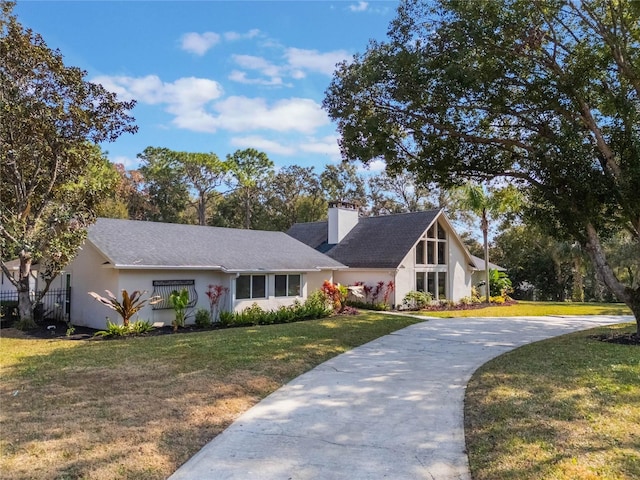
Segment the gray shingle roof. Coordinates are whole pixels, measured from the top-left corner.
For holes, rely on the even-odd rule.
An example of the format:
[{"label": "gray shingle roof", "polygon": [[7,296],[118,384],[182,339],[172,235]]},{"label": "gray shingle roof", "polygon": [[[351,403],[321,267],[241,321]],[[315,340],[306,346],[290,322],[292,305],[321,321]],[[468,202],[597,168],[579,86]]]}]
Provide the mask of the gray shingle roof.
[{"label": "gray shingle roof", "polygon": [[[472,260],[475,265],[476,269],[480,271],[484,271],[485,269],[485,265],[484,258],[479,257],[474,255],[471,255]],[[489,269],[491,270],[506,271],[506,269],[505,268],[498,265],[489,261]]]},{"label": "gray shingle roof", "polygon": [[320,253],[282,232],[247,230],[189,225],[100,218],[88,231],[88,240],[117,268],[169,268],[218,269],[235,272],[244,271],[310,271],[314,270],[344,268],[342,264]]},{"label": "gray shingle roof", "polygon": [[397,268],[403,259],[420,237],[440,214],[441,210],[430,210],[428,211],[360,218],[357,224],[338,245],[327,245],[327,222],[318,222],[294,225],[287,233],[296,238],[319,250],[324,251],[332,258],[352,268]]}]

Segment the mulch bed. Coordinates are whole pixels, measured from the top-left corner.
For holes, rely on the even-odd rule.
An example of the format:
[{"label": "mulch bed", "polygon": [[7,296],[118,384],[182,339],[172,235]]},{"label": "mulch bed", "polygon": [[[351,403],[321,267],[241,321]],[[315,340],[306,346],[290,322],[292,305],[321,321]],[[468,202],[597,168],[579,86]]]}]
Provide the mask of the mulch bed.
[{"label": "mulch bed", "polygon": [[588,337],[590,338],[604,342],[625,345],[640,346],[640,336],[636,335],[636,333],[618,333],[614,334],[606,334],[592,335]]},{"label": "mulch bed", "polygon": [[181,328],[175,333],[172,326],[157,327],[150,331],[140,335],[129,335],[125,337],[112,337],[94,336],[99,330],[81,326],[75,326],[73,334],[67,336],[67,324],[63,322],[57,322],[53,321],[40,324],[36,329],[25,331],[19,330],[3,323],[0,323],[0,337],[11,338],[38,339],[84,340],[92,340],[99,341],[115,339],[120,339],[137,336],[142,336],[146,337],[153,336],[199,332],[218,329],[219,327],[214,326],[207,328],[199,328],[191,325]]}]

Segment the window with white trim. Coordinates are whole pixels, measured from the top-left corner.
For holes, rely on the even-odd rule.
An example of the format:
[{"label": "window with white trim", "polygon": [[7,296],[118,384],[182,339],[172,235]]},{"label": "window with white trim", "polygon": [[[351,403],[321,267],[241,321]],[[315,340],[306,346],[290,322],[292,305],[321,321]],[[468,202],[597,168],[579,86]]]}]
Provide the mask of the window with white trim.
[{"label": "window with white trim", "polygon": [[236,278],[236,299],[245,299],[266,298],[267,294],[266,283],[266,275],[241,275]]},{"label": "window with white trim", "polygon": [[301,274],[290,274],[288,275],[275,275],[275,297],[284,297],[301,296]]},{"label": "window with white trim", "polygon": [[447,298],[447,273],[443,271],[432,271],[428,272],[416,272],[416,280],[415,287],[416,291],[422,291],[430,293],[434,300],[442,300]]},{"label": "window with white trim", "polygon": [[416,245],[416,265],[447,265],[447,239],[446,230],[439,223],[435,223],[427,232],[426,239],[421,239]]}]

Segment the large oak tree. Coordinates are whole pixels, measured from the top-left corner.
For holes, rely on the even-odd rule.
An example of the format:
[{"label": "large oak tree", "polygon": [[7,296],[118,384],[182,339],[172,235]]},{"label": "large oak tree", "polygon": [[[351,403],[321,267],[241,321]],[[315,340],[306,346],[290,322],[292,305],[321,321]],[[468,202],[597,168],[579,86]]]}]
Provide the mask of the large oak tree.
[{"label": "large oak tree", "polygon": [[385,43],[371,43],[366,52],[339,66],[326,93],[324,106],[339,126],[343,158],[367,162],[384,157],[391,172],[406,169],[424,183],[435,180],[444,184],[458,184],[467,179],[483,180],[501,177],[524,187],[546,221],[583,244],[604,284],[633,310],[640,329],[640,286],[625,283],[608,264],[602,243],[611,233],[627,229],[635,243],[640,243],[640,24],[640,3],[629,0],[439,0],[431,2],[408,0],[401,3]]},{"label": "large oak tree", "polygon": [[[136,132],[129,112],[134,102],[122,102],[101,86],[85,80],[86,72],[74,67],[65,66],[61,52],[49,49],[40,35],[22,27],[12,13],[13,3],[3,1],[0,5],[0,184],[0,267],[17,289],[21,322],[24,328],[33,327],[33,309],[58,273],[74,256],[85,237],[87,226],[95,220],[94,210],[115,182],[115,172],[103,157],[97,143],[114,140],[124,132]],[[44,281],[44,288],[32,300],[29,290],[29,278],[33,262],[39,262],[39,271]],[[18,277],[14,279],[5,262],[18,257],[20,262]]]}]

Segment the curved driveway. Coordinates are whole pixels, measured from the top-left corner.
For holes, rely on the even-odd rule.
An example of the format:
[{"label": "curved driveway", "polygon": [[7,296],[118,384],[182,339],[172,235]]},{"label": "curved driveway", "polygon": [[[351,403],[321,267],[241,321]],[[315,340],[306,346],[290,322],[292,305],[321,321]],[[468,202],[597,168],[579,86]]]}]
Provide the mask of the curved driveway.
[{"label": "curved driveway", "polygon": [[466,384],[475,370],[492,358],[526,343],[596,326],[632,321],[632,317],[599,316],[595,317],[544,317],[433,319],[410,326],[331,359],[279,389],[244,414],[173,474],[170,480],[197,479],[228,480],[351,480],[470,479],[463,430],[463,403]]}]

